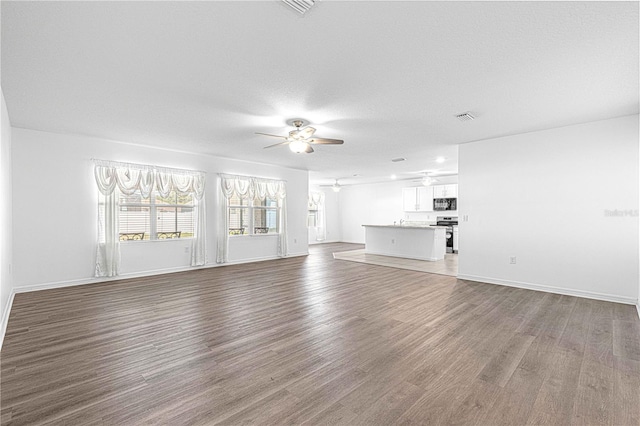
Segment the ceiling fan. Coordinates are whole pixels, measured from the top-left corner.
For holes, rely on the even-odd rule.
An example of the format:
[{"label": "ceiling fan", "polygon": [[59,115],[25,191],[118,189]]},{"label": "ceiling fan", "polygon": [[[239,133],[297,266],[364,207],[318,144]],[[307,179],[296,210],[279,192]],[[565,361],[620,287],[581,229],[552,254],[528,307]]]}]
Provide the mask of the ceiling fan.
[{"label": "ceiling fan", "polygon": [[289,145],[290,151],[297,153],[312,153],[314,150],[311,145],[316,144],[338,145],[344,143],[344,140],[313,137],[316,129],[310,126],[302,127],[308,123],[301,119],[288,120],[288,124],[291,124],[297,128],[289,132],[289,136],[282,136],[258,132],[256,134],[284,139],[284,141],[263,148],[269,148],[282,145]]},{"label": "ceiling fan", "polygon": [[339,179],[335,179],[335,183],[331,185],[318,185],[321,187],[326,187],[331,188],[334,192],[338,192],[342,189],[343,185],[339,184]]},{"label": "ceiling fan", "polygon": [[439,177],[454,176],[458,173],[447,172],[429,171],[424,171],[422,172],[412,172],[421,176],[422,177],[416,178],[411,180],[414,182],[421,182],[425,186],[430,186],[436,184],[441,180],[437,178]]}]

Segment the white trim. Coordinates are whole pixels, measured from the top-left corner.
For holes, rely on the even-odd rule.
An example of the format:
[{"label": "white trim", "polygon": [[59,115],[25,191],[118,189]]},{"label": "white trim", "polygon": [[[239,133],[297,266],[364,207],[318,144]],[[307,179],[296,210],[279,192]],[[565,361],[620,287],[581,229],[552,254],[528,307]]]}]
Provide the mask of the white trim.
[{"label": "white trim", "polygon": [[559,287],[513,281],[497,279],[479,276],[458,274],[457,278],[459,279],[506,286],[546,292],[585,298],[613,302],[632,305],[636,305],[637,299],[630,297],[621,296],[603,293],[591,292]]},{"label": "white trim", "polygon": [[12,289],[8,298],[7,303],[3,312],[2,320],[0,324],[0,351],[1,351],[6,331],[8,325],[8,321],[13,302],[16,292]]},{"label": "white trim", "polygon": [[[137,278],[181,272],[219,267],[264,261],[282,259],[282,257],[274,256],[272,257],[263,257],[247,259],[219,264],[207,264],[202,266],[192,267],[188,266],[155,270],[121,274],[115,277],[100,277],[61,281],[32,285],[14,287],[13,292],[20,293],[52,289],[82,285],[102,283]],[[289,254],[286,258],[298,257],[308,255],[308,253]]]},{"label": "white trim", "polygon": [[639,319],[640,317],[640,299],[636,305],[637,312],[638,314]]},{"label": "white trim", "polygon": [[328,243],[337,243],[341,242],[340,240],[336,239],[329,240],[327,239],[328,240],[318,241],[309,241],[309,245],[316,245]]},{"label": "white trim", "polygon": [[408,259],[424,261],[429,261],[433,262],[442,260],[445,258],[427,257],[421,257],[395,253],[390,253],[379,251],[373,251],[369,250],[368,252],[365,247],[365,254],[369,254],[376,255],[391,257]]}]

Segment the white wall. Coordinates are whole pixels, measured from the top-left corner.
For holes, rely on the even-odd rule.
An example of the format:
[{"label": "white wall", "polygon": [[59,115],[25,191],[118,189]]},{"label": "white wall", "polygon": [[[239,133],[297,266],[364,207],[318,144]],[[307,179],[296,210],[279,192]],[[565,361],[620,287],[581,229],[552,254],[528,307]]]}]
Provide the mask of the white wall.
[{"label": "white wall", "polygon": [[339,202],[340,198],[340,193],[336,193],[330,188],[312,186],[309,191],[322,192],[325,194],[325,215],[326,239],[323,241],[317,241],[316,239],[317,235],[315,227],[309,227],[309,244],[336,242],[342,241],[342,226],[340,218],[340,206]]},{"label": "white wall", "polygon": [[[460,145],[459,151],[459,214],[461,219],[468,214],[468,222],[460,221],[459,278],[517,286],[631,303],[638,300],[639,257],[638,244],[638,119],[637,115]],[[606,216],[606,211],[617,210],[632,214],[619,217]],[[516,256],[516,265],[509,263],[509,256]]]},{"label": "white wall", "polygon": [[[308,172],[273,166],[201,155],[156,149],[89,137],[66,135],[14,128],[12,134],[13,150],[14,282],[16,289],[91,281],[94,274],[97,221],[97,190],[93,174],[92,158],[207,171],[207,235],[208,265],[215,265],[217,221],[219,210],[217,206],[217,173],[221,172],[287,180],[288,255],[308,254],[306,219],[308,186]],[[145,274],[189,268],[189,240],[172,240],[122,244],[121,275]],[[230,239],[229,262],[267,259],[276,257],[276,238],[272,236],[257,236]]]},{"label": "white wall", "polygon": [[[419,186],[421,183],[408,180],[402,180],[383,183],[355,185],[343,187],[340,193],[340,214],[342,225],[342,241],[364,244],[364,231],[363,224],[374,225],[387,225],[401,220],[431,222],[435,223],[437,216],[457,216],[457,211],[441,212],[403,212],[402,188]],[[440,177],[438,184],[457,183],[457,177]]]},{"label": "white wall", "polygon": [[1,102],[0,121],[0,321],[0,348],[1,346],[8,319],[10,298],[13,287],[12,262],[12,178],[11,151],[12,146],[10,121],[4,97],[0,89]]}]

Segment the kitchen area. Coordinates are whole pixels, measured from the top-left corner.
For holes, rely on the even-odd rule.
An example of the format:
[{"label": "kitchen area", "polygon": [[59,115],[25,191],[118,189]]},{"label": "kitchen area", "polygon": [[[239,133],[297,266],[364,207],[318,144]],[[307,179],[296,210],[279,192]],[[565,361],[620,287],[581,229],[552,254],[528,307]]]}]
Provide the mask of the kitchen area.
[{"label": "kitchen area", "polygon": [[458,253],[458,217],[457,213],[458,199],[458,183],[452,183],[452,184],[406,187],[402,189],[403,210],[405,217],[401,225],[437,226],[441,226],[446,228],[446,243],[445,245],[446,253]]},{"label": "kitchen area", "polygon": [[[339,242],[363,245],[352,253],[333,254],[337,258],[358,261],[375,258],[377,263],[392,267],[398,264],[412,265],[411,269],[456,276],[459,247],[458,217],[459,195],[457,175],[438,176],[437,181],[425,186],[421,178],[407,178],[367,184],[344,185],[339,192],[334,192],[330,187],[312,186],[309,191],[323,193],[323,227],[309,226],[309,244]],[[369,253],[365,253],[367,244],[367,235],[377,239],[376,244],[369,238]],[[316,238],[321,229],[323,239]],[[417,253],[413,249],[420,246]]]},{"label": "kitchen area", "polygon": [[[457,274],[457,254],[459,250],[458,210],[458,183],[449,183],[438,185],[418,185],[410,186],[405,183],[401,188],[397,187],[402,183],[398,182],[394,186],[401,197],[394,198],[395,212],[394,220],[382,219],[363,222],[361,226],[364,231],[364,249],[361,255],[381,258],[386,257],[385,262],[406,265],[412,265],[411,269],[453,275]],[[381,190],[376,193],[379,206],[386,198]],[[445,263],[447,268],[442,267]],[[389,217],[388,212],[385,217]]]}]

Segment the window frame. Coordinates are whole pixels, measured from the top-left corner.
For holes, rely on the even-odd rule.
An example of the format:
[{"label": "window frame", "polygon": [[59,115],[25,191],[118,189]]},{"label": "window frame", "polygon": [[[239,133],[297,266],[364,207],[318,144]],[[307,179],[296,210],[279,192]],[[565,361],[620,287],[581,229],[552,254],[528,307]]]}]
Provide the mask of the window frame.
[{"label": "window frame", "polygon": [[[190,237],[166,238],[158,238],[158,233],[183,232],[181,231],[158,231],[158,208],[168,207],[176,209],[176,222],[177,218],[178,209],[186,207],[192,209],[192,213],[195,212],[195,203],[193,194],[189,194],[191,197],[191,204],[177,204],[180,194],[174,190],[172,191],[175,195],[176,204],[156,203],[156,197],[164,198],[154,188],[149,195],[149,203],[138,202],[136,203],[118,203],[118,219],[119,221],[122,213],[122,207],[149,208],[149,239],[135,240],[120,240],[121,243],[140,242],[163,241],[169,241],[190,240],[195,238],[194,232]],[[140,195],[140,200],[146,200],[147,198],[143,197],[138,189],[132,195]],[[127,195],[120,193],[119,196]],[[120,235],[123,233],[118,230]],[[177,221],[176,228],[177,230]]]},{"label": "window frame", "polygon": [[[252,199],[238,197],[242,201],[247,201],[246,205],[231,204],[231,199],[227,199],[227,217],[230,219],[231,209],[246,209],[248,218],[247,233],[239,234],[231,234],[230,232],[231,226],[226,227],[229,238],[252,237],[277,236],[281,234],[280,224],[281,204],[276,198],[270,198],[276,202],[276,206],[256,206],[255,204],[256,198]],[[276,232],[258,233],[255,232],[255,211],[260,210],[265,211],[265,218],[268,211],[273,211],[275,214]],[[265,200],[270,199],[267,196]]]}]

